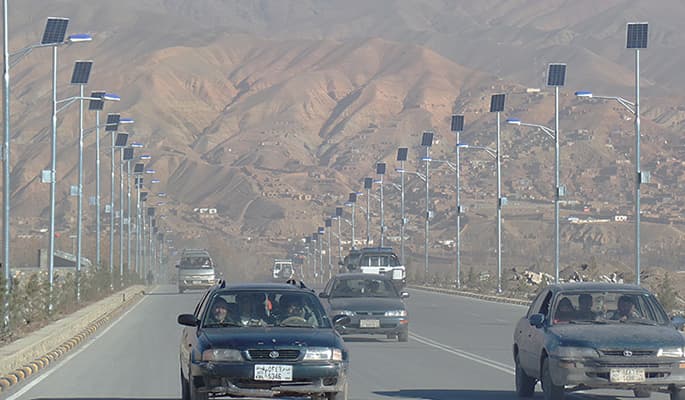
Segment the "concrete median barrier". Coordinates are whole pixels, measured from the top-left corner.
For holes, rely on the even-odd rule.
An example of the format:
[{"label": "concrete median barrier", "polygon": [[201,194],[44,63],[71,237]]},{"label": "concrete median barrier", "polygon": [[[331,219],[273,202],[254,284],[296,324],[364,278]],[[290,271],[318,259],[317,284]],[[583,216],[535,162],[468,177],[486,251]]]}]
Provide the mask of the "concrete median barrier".
[{"label": "concrete median barrier", "polygon": [[0,348],[0,393],[8,390],[12,386],[50,365],[120,314],[126,309],[141,299],[144,294],[144,286],[140,285],[131,287],[85,307],[26,336]]},{"label": "concrete median barrier", "polygon": [[422,290],[441,293],[461,296],[496,302],[514,304],[528,306],[531,301],[524,299],[511,298],[500,296],[471,292],[460,290],[420,285],[410,284],[406,286],[413,289]]}]

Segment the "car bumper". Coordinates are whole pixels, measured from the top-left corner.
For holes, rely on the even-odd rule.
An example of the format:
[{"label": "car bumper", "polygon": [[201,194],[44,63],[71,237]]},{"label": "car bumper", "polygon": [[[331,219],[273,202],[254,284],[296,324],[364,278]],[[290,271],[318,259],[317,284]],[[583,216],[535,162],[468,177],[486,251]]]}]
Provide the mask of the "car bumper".
[{"label": "car bumper", "polygon": [[[553,382],[558,385],[575,386],[594,388],[603,388],[626,389],[643,388],[656,390],[660,388],[664,389],[674,387],[680,388],[685,387],[685,360],[674,359],[670,360],[659,359],[633,360],[635,362],[627,363],[623,360],[614,362],[600,362],[596,360],[563,360],[552,357],[550,361],[550,370]],[[610,380],[611,370],[616,368],[639,368],[645,370],[645,379],[640,382],[614,382]]]},{"label": "car bumper", "polygon": [[211,280],[194,280],[182,281],[178,283],[178,287],[182,289],[205,289],[213,286],[217,282],[213,279]]},{"label": "car bumper", "polygon": [[254,380],[254,363],[219,363],[202,362],[191,365],[191,376],[199,392],[212,393],[222,396],[271,397],[285,395],[303,395],[342,391],[346,381],[348,362],[313,362],[305,364],[288,364],[293,366],[292,381],[270,381]]},{"label": "car bumper", "polygon": [[[342,326],[337,326],[336,329],[341,335],[354,334],[378,334],[382,335],[393,334],[397,334],[401,332],[408,332],[408,319],[405,317],[399,317],[353,316],[350,323]],[[363,321],[378,321],[377,327],[375,323],[365,322]]]}]

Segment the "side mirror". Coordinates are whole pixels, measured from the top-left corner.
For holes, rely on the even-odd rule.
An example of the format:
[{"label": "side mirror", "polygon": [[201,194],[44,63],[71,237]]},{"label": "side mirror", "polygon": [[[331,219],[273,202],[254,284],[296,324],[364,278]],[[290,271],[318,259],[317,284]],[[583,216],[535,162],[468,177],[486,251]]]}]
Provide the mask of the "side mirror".
[{"label": "side mirror", "polygon": [[405,298],[411,297],[409,296],[411,295],[407,292],[401,292],[400,295],[400,297],[404,299]]},{"label": "side mirror", "polygon": [[321,298],[329,298],[329,295],[328,294],[324,292],[320,292],[318,296]]},{"label": "side mirror", "polygon": [[346,325],[351,323],[351,319],[348,315],[340,314],[333,317],[333,324],[336,326],[342,325]]},{"label": "side mirror", "polygon": [[182,325],[194,327],[199,325],[199,322],[195,316],[191,314],[180,314],[177,319],[178,323]]},{"label": "side mirror", "polygon": [[545,320],[545,318],[544,314],[537,313],[532,315],[529,318],[529,322],[531,326],[536,326],[534,327],[538,328],[542,327]]},{"label": "side mirror", "polygon": [[685,317],[681,316],[674,316],[671,320],[672,324],[674,325],[676,329],[681,331],[684,329],[685,325]]}]

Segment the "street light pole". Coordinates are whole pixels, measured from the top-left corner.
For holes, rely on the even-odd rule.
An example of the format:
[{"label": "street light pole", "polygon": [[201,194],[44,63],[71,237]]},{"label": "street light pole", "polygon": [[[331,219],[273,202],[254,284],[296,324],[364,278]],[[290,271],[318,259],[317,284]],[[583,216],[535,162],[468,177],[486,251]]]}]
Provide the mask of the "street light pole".
[{"label": "street light pole", "polygon": [[501,208],[506,199],[501,196],[501,161],[500,138],[500,113],[504,110],[505,94],[496,94],[491,96],[490,112],[495,112],[497,115],[497,131],[496,152],[497,174],[497,281],[497,293],[502,293],[502,288],[501,241],[502,241],[501,222]]},{"label": "street light pole", "polygon": [[343,208],[341,207],[336,207],[335,214],[338,224],[338,261],[341,262],[342,260],[342,250],[341,225],[341,220],[343,216]]},{"label": "street light pole", "polygon": [[405,172],[404,163],[407,159],[408,152],[408,148],[404,147],[398,149],[396,160],[400,162],[400,168],[395,170],[400,173],[401,179],[401,220],[400,229],[401,243],[400,256],[402,265],[406,267],[405,260],[405,253],[404,249],[405,239],[405,227],[406,223],[405,212],[405,193],[404,189],[405,177]]},{"label": "street light pole", "polygon": [[366,247],[370,246],[370,202],[371,196],[370,192],[372,188],[373,179],[367,176],[364,180],[364,188],[366,189],[367,195],[366,219]]},{"label": "street light pole", "polygon": [[460,145],[459,147],[460,139],[460,132],[463,131],[464,121],[464,115],[452,115],[451,122],[451,131],[455,132],[456,136],[456,143],[455,147],[456,151],[456,162],[455,166],[456,178],[456,285],[457,289],[461,289],[461,273],[460,250],[460,232],[461,228],[460,219],[462,212],[460,201]]},{"label": "street light pole", "polygon": [[384,236],[385,232],[384,215],[384,205],[383,196],[384,192],[383,187],[383,179],[386,169],[386,163],[376,163],[376,173],[381,176],[379,181],[380,187],[380,230],[381,228],[380,235],[380,247],[384,247]]},{"label": "street light pole", "polygon": [[424,254],[425,258],[424,271],[424,284],[428,283],[428,268],[429,258],[428,254],[429,250],[429,227],[431,215],[429,189],[429,168],[431,159],[430,158],[430,148],[432,145],[434,133],[430,131],[423,132],[421,145],[426,148],[426,155],[422,160],[426,162],[425,175],[425,200],[426,204],[425,215]]},{"label": "street light pole", "polygon": [[4,216],[3,217],[3,239],[4,249],[3,258],[4,278],[3,331],[9,330],[10,314],[10,299],[11,282],[9,255],[9,244],[10,238],[9,234],[10,216],[10,163],[9,156],[10,128],[10,110],[9,106],[10,92],[9,57],[8,22],[8,0],[3,0],[4,58],[4,88],[3,95],[4,141],[2,151],[2,157],[4,162],[3,193]]}]

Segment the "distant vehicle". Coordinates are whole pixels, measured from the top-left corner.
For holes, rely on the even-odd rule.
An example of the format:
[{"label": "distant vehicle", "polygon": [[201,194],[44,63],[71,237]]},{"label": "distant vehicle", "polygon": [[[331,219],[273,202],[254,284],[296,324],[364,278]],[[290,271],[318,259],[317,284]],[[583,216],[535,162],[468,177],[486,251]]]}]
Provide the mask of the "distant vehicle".
[{"label": "distant vehicle", "polygon": [[227,396],[250,397],[311,396],[318,399],[339,400],[347,399],[349,354],[343,340],[334,328],[334,324],[347,324],[351,318],[341,315],[329,319],[319,299],[306,287],[287,284],[266,283],[226,286],[219,284],[206,292],[192,314],[178,315],[178,322],[184,326],[181,337],[180,354],[182,400],[206,400],[210,398]]},{"label": "distant vehicle", "polygon": [[292,259],[275,259],[272,268],[272,279],[282,282],[292,278],[294,274],[293,263]]},{"label": "distant vehicle", "polygon": [[605,283],[570,283],[548,286],[540,292],[515,328],[513,350],[516,390],[519,397],[533,397],[536,381],[541,381],[545,399],[562,400],[567,391],[603,388],[633,390],[636,397],[649,397],[651,392],[669,392],[671,400],[685,400],[685,337],[676,328],[654,295],[640,286]]},{"label": "distant vehicle", "polygon": [[401,263],[397,256],[390,247],[368,247],[360,249],[352,249],[348,255],[342,263],[342,266],[346,267],[350,272],[357,272],[386,275],[390,277],[397,288],[400,289],[406,285],[406,268]]},{"label": "distant vehicle", "polygon": [[401,342],[406,342],[408,338],[408,317],[405,304],[402,299],[409,297],[409,293],[405,292],[399,293],[389,276],[384,275],[361,273],[342,273],[331,278],[319,296],[324,299],[324,303],[330,315],[348,315],[350,319],[349,323],[339,325],[335,328],[342,334],[358,334],[385,335],[389,338],[396,338]]},{"label": "distant vehicle", "polygon": [[217,284],[218,278],[214,263],[209,253],[206,249],[183,249],[181,257],[176,267],[178,270],[177,278],[178,292],[182,294],[185,290],[194,289],[205,289]]}]

